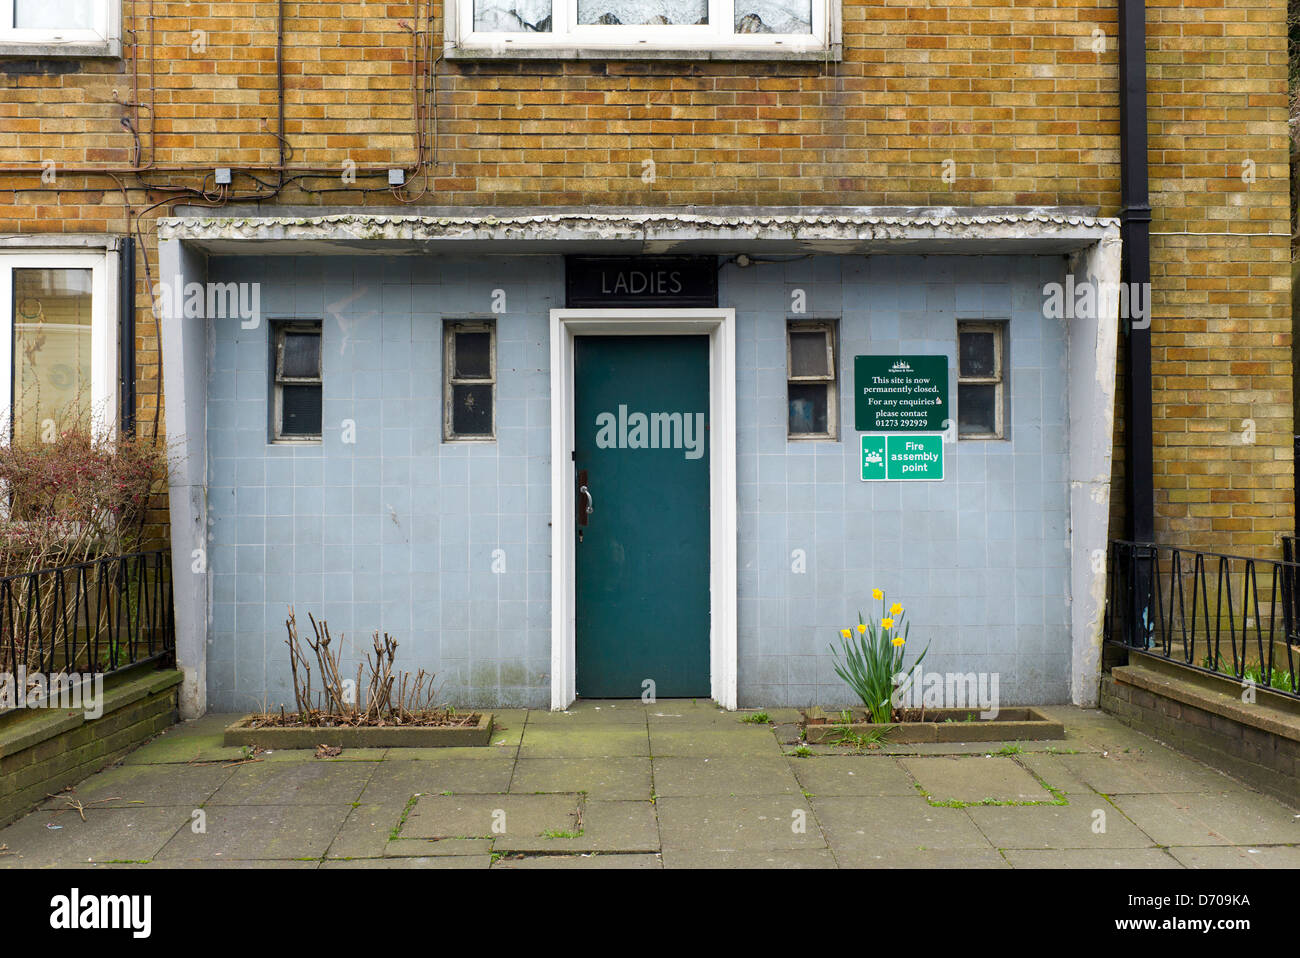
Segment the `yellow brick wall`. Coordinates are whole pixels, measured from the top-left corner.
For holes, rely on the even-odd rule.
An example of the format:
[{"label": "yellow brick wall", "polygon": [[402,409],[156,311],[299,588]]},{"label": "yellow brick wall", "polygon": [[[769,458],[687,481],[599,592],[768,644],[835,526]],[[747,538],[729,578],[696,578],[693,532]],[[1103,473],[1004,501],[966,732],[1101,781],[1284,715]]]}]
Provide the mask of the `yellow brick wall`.
[{"label": "yellow brick wall", "polygon": [[[320,169],[277,175],[276,3],[123,0],[127,51],[123,61],[0,65],[0,232],[119,232],[138,228],[144,240],[138,293],[139,413],[146,431],[153,421],[158,378],[156,331],[148,308],[145,263],[157,274],[152,222],[175,201],[220,204],[207,173],[216,166],[264,168],[236,178],[236,197],[276,204],[399,206],[377,169],[422,163],[403,199],[465,207],[575,205],[1047,204],[1097,207],[1113,216],[1119,203],[1116,0],[844,0],[842,62],[770,63],[532,61],[477,63],[437,59],[435,91],[426,91],[427,44],[441,51],[441,3],[284,3],[285,134],[290,167]],[[1293,525],[1285,0],[1154,0],[1148,4],[1157,510],[1160,539],[1236,551],[1273,552],[1277,535]],[[132,167],[138,146],[145,173],[76,174],[77,165]],[[14,170],[55,162],[55,184]],[[341,179],[347,160],[359,167],[355,184]],[[1106,51],[1093,51],[1095,30],[1105,33]],[[1123,456],[1117,457],[1117,516]],[[417,128],[415,102],[428,105]],[[941,177],[950,159],[956,181]]]}]

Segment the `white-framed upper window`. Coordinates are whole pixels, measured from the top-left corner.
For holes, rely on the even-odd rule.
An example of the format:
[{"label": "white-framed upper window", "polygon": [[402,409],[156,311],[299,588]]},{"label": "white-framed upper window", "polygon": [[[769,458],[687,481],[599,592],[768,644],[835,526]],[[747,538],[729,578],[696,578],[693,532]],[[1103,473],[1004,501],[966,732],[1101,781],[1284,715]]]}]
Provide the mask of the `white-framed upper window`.
[{"label": "white-framed upper window", "polygon": [[66,45],[87,45],[104,44],[120,39],[121,0],[0,0],[0,51],[7,44],[58,47]]},{"label": "white-framed upper window", "polygon": [[109,288],[108,266],[104,252],[40,252],[0,253],[0,441],[53,441],[59,433],[75,427],[103,435],[117,426],[117,334]]},{"label": "white-framed upper window", "polygon": [[839,0],[448,0],[448,52],[476,55],[579,55],[595,51],[608,55],[721,54],[732,52],[739,56],[821,54],[829,52],[837,34]]}]

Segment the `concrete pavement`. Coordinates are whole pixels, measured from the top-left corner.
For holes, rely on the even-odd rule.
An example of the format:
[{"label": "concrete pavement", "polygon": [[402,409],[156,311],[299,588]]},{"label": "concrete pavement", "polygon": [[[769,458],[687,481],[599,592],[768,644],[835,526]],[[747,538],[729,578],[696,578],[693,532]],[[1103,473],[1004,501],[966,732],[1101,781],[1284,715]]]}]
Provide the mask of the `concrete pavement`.
[{"label": "concrete pavement", "polygon": [[784,867],[1106,868],[1300,867],[1300,809],[1291,809],[1096,712],[1066,707],[1043,709],[1066,724],[1066,738],[1052,742],[937,744],[877,748],[800,745],[793,710],[769,710],[770,724],[749,722],[706,701],[582,702],[566,713],[508,710],[497,713],[500,729],[485,748],[346,750],[335,758],[317,759],[312,751],[284,750],[253,755],[221,745],[221,732],[234,716],[211,716],[176,727],[0,832],[0,867],[289,867],[293,868]]}]

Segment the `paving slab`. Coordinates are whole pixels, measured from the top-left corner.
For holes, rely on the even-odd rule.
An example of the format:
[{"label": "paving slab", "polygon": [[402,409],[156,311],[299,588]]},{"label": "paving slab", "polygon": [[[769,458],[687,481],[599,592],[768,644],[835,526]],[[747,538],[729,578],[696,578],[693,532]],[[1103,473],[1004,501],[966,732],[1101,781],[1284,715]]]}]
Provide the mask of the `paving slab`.
[{"label": "paving slab", "polygon": [[729,712],[718,708],[710,702],[707,706],[692,707],[676,702],[663,702],[646,708],[646,720],[649,727],[660,731],[694,729],[729,730],[738,727],[745,729],[769,729],[766,723],[742,722],[745,715],[755,713]]},{"label": "paving slab", "polygon": [[645,727],[647,710],[652,707],[644,705],[634,700],[629,702],[587,701],[576,703],[567,710],[559,711],[534,710],[528,713],[527,721],[529,725],[551,728],[568,728],[580,725],[598,725],[628,727]]},{"label": "paving slab", "polygon": [[707,719],[737,715],[722,708],[711,699],[698,698],[686,699],[662,698],[645,705],[647,720],[667,718]]},{"label": "paving slab", "polygon": [[[610,801],[588,800],[581,804],[581,834],[571,837],[518,830],[496,837],[493,847],[496,852],[584,852],[595,851],[618,852],[657,852],[661,846],[655,806],[649,801]],[[560,830],[571,832],[576,831],[577,820],[572,820]]]},{"label": "paving slab", "polygon": [[1168,849],[1169,854],[1186,867],[1200,869],[1241,868],[1300,869],[1300,847],[1292,845],[1280,846],[1213,846],[1187,847],[1175,846]]},{"label": "paving slab", "polygon": [[[994,846],[1002,849],[1021,848],[1093,849],[1106,848],[1145,848],[1157,844],[1148,833],[1137,827],[1102,797],[1097,796],[1094,801],[1073,801],[1068,806],[1047,805],[1025,806],[976,806],[965,810],[975,824]],[[1104,831],[1094,830],[1104,826]]]},{"label": "paving slab", "polygon": [[840,868],[952,870],[982,869],[980,870],[1007,869],[1011,867],[998,850],[991,847],[943,848],[913,848],[899,847],[884,849],[860,846],[838,847],[833,850]]},{"label": "paving slab", "polygon": [[1142,868],[1146,870],[1166,870],[1183,867],[1163,849],[1002,849],[1002,854],[1013,868]]},{"label": "paving slab", "polygon": [[[419,747],[390,748],[384,759],[398,761],[446,761],[452,759],[484,760],[491,761],[512,760],[518,749],[519,741],[517,737],[496,745],[498,740],[494,737],[493,742],[485,746]],[[522,736],[522,728],[517,732]]]},{"label": "paving slab", "polygon": [[500,709],[493,708],[481,710],[491,712],[494,718],[494,728],[499,727],[507,732],[524,727],[531,717],[539,714],[543,714],[545,710],[533,710],[522,708],[506,708]]},{"label": "paving slab", "polygon": [[400,832],[400,838],[483,838],[525,841],[540,837],[546,832],[575,832],[580,795],[423,795],[417,800]]},{"label": "paving slab", "polygon": [[223,732],[204,733],[186,730],[182,733],[174,730],[168,731],[125,756],[123,764],[159,764],[205,762],[227,763],[237,761],[245,757],[245,751],[240,747],[223,745]]},{"label": "paving slab", "polygon": [[748,851],[762,852],[825,847],[826,842],[806,800],[800,795],[788,796],[718,797],[683,797],[659,799],[656,803],[663,848],[721,852]]},{"label": "paving slab", "polygon": [[1235,784],[1234,780],[1187,757],[1171,753],[1163,749],[1059,756],[1059,762],[1066,770],[1101,794],[1135,793],[1188,793],[1216,791]]},{"label": "paving slab", "polygon": [[[511,710],[504,712],[493,711],[494,717],[494,727],[487,746],[476,747],[479,752],[487,748],[501,749],[506,748],[512,749],[518,747],[526,729],[529,713],[524,710]],[[462,747],[456,747],[459,751]]]},{"label": "paving slab", "polygon": [[386,758],[390,748],[366,748],[344,749],[338,756],[318,757],[315,749],[274,749],[257,751],[255,756],[263,762],[316,762],[323,763],[346,762],[378,762]]},{"label": "paving slab", "polygon": [[[394,858],[464,856],[492,854],[492,839],[405,839],[399,838],[386,842],[381,857]],[[349,856],[353,857],[374,857],[372,856]]]},{"label": "paving slab", "polygon": [[963,809],[930,806],[918,792],[912,796],[817,797],[811,800],[816,816],[837,859],[864,860],[869,857],[881,856],[880,860],[906,852],[929,849],[992,849],[992,845],[972,822]]},{"label": "paving slab", "polygon": [[801,759],[786,759],[802,790],[816,797],[847,796],[914,796],[918,793],[912,780],[895,759],[881,756],[844,756]]},{"label": "paving slab", "polygon": [[475,856],[452,856],[417,858],[379,858],[331,860],[320,863],[319,868],[328,870],[341,869],[488,869],[491,865],[491,855],[477,855]]},{"label": "paving slab", "polygon": [[195,834],[187,822],[155,857],[159,860],[188,859],[196,858],[253,860],[260,859],[319,859],[324,855],[353,809],[350,805],[278,806],[257,805],[253,806],[219,806],[206,808],[206,833]]},{"label": "paving slab", "polygon": [[1239,786],[1211,794],[1124,794],[1111,796],[1113,803],[1159,844],[1167,846],[1288,844],[1300,843],[1300,817],[1274,800]]},{"label": "paving slab", "polygon": [[387,803],[363,803],[352,808],[324,854],[326,859],[381,857],[390,841],[392,835],[400,823],[405,809],[405,803],[391,802]]},{"label": "paving slab", "polygon": [[784,757],[773,754],[738,758],[725,755],[701,757],[657,757],[653,758],[654,790],[656,797],[764,795],[799,795],[799,784]]},{"label": "paving slab", "polygon": [[322,763],[254,763],[238,766],[228,780],[209,797],[208,805],[335,805],[359,801],[363,790],[380,763],[370,762]]},{"label": "paving slab", "polygon": [[738,724],[734,727],[728,724],[711,727],[678,728],[651,725],[649,732],[650,753],[657,757],[696,757],[717,755],[730,756],[780,756],[781,749],[770,729],[763,727],[742,726]]},{"label": "paving slab", "polygon": [[36,811],[5,829],[0,842],[7,845],[9,854],[0,857],[0,867],[49,867],[96,862],[137,862],[154,859],[178,831],[189,824],[192,809],[188,807],[97,808],[85,810],[85,820],[75,811]]},{"label": "paving slab", "polygon": [[453,758],[418,760],[388,760],[378,765],[361,793],[360,801],[373,803],[404,802],[417,794],[486,794],[506,792],[510,783],[514,762],[510,756],[500,756],[493,761],[457,757]]},{"label": "paving slab", "polygon": [[795,743],[784,746],[785,754],[791,754],[801,745],[814,755],[823,756],[888,756],[892,757],[994,755],[1012,746],[1019,753],[1048,753],[1061,750],[1067,743],[1057,740],[1038,742],[943,742],[897,743],[882,742],[860,747],[852,743],[837,744]]},{"label": "paving slab", "polygon": [[524,758],[515,763],[513,776],[509,784],[510,792],[516,794],[559,792],[583,792],[590,799],[613,800],[648,800],[651,794],[651,760],[647,757],[587,758]]},{"label": "paving slab", "polygon": [[779,744],[783,746],[797,747],[802,741],[802,733],[798,724],[791,722],[777,724],[772,728]]},{"label": "paving slab", "polygon": [[1065,755],[1057,754],[1034,753],[1017,756],[1017,762],[1030,770],[1045,782],[1068,797],[1077,796],[1096,796],[1095,790],[1080,778],[1064,764]]},{"label": "paving slab", "polygon": [[590,723],[569,726],[530,725],[525,731],[519,753],[519,758],[586,758],[647,756],[651,753],[645,726]]},{"label": "paving slab", "polygon": [[786,707],[774,707],[772,708],[754,709],[741,712],[742,718],[746,715],[758,712],[766,712],[773,726],[797,723],[803,719],[800,710],[796,708]]},{"label": "paving slab", "polygon": [[264,870],[316,870],[320,864],[316,859],[285,859],[238,860],[200,858],[196,859],[178,859],[155,861],[133,867],[148,869],[169,869]]},{"label": "paving slab", "polygon": [[493,864],[493,869],[660,869],[664,866],[656,854],[611,854],[589,853],[572,855],[525,855],[502,857]]},{"label": "paving slab", "polygon": [[1136,848],[1132,849],[1109,848],[1105,849],[1003,849],[1003,855],[1014,868],[1049,869],[1178,869],[1183,866],[1161,848]]},{"label": "paving slab", "polygon": [[934,804],[952,801],[970,803],[987,801],[1004,802],[1048,802],[1057,800],[1028,771],[1008,757],[918,757],[898,760],[901,767],[913,776]]},{"label": "paving slab", "polygon": [[1077,748],[1085,748],[1096,751],[1118,752],[1156,748],[1162,747],[1155,739],[1107,717],[1107,720],[1093,721],[1075,720],[1073,724],[1067,723],[1066,731],[1067,741]]},{"label": "paving slab", "polygon": [[828,848],[811,848],[761,851],[700,849],[685,847],[665,848],[662,855],[664,868],[717,869],[832,869],[836,867],[836,860]]},{"label": "paving slab", "polygon": [[42,808],[52,809],[67,808],[73,802],[107,808],[119,807],[200,806],[234,774],[234,770],[215,766],[190,767],[183,765],[118,765],[93,775],[72,788],[59,793],[42,803]]}]

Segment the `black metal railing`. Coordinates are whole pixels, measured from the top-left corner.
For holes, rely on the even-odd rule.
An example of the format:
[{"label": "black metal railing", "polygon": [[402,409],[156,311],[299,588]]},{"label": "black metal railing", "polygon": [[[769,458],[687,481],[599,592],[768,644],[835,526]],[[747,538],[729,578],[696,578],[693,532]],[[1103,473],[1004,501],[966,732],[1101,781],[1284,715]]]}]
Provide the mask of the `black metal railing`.
[{"label": "black metal railing", "polygon": [[[1282,556],[1284,565],[1290,576],[1290,594],[1300,603],[1300,564],[1300,551],[1297,551],[1297,538],[1293,536],[1282,536]],[[1296,629],[1300,629],[1300,623],[1297,623]]]},{"label": "black metal railing", "polygon": [[29,674],[112,673],[144,662],[171,660],[175,651],[175,631],[170,553],[164,549],[108,557],[0,578],[0,676],[24,668]]},{"label": "black metal railing", "polygon": [[1107,644],[1138,649],[1201,672],[1229,676],[1300,699],[1300,591],[1300,567],[1288,552],[1282,561],[1164,547],[1148,543],[1111,541],[1104,632]]}]

